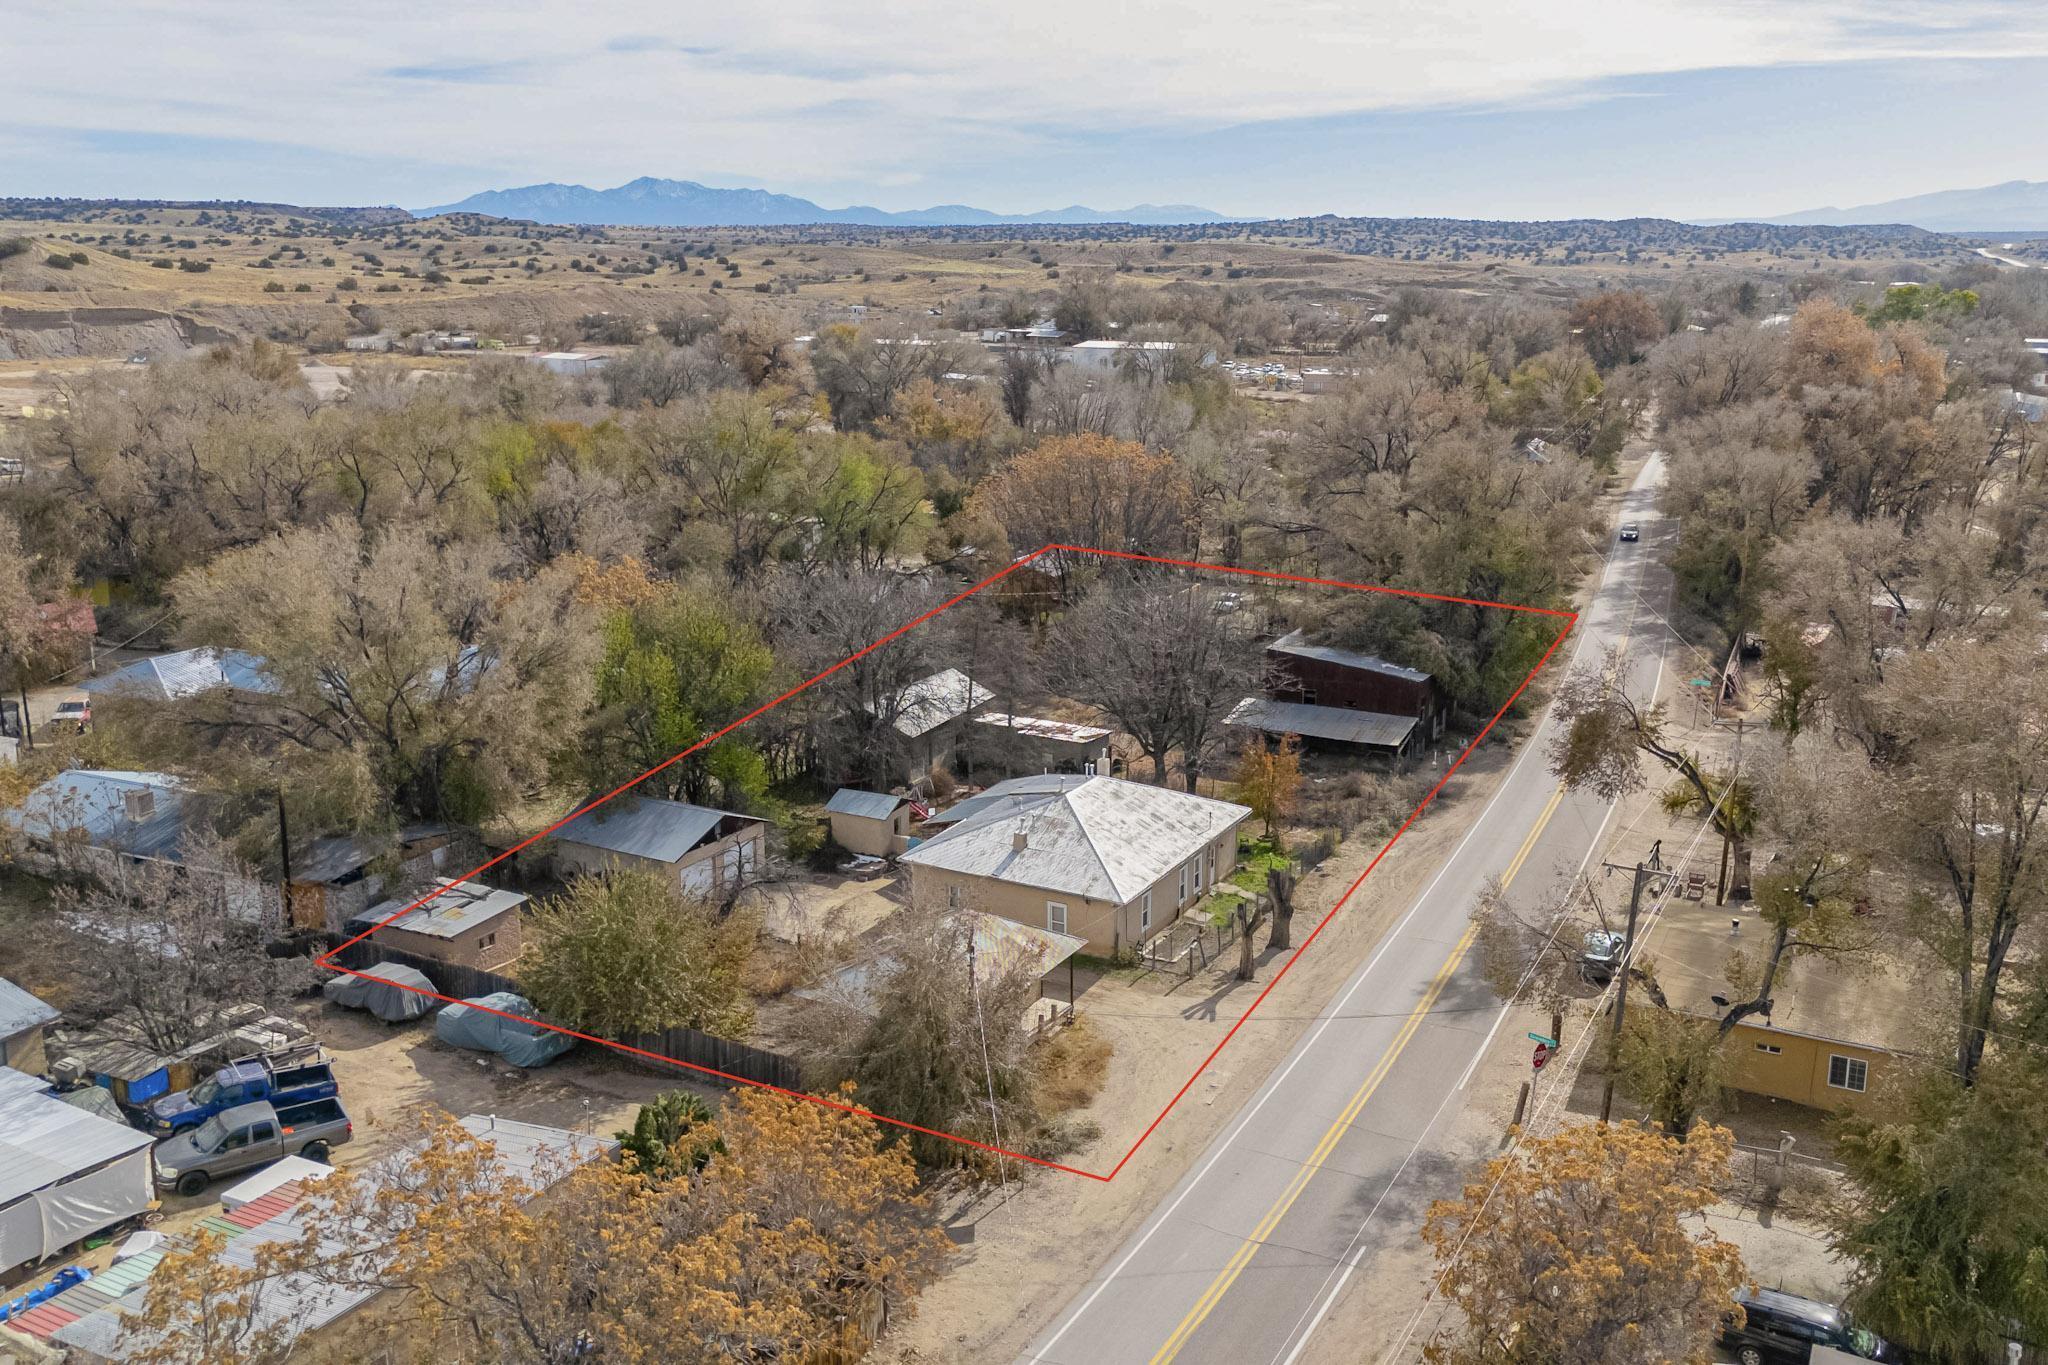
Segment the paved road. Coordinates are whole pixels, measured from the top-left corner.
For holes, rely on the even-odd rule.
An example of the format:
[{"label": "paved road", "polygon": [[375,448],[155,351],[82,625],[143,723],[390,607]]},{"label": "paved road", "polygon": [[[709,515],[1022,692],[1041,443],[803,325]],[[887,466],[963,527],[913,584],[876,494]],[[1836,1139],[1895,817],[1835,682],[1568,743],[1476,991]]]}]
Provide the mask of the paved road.
[{"label": "paved road", "polygon": [[[1547,716],[1452,856],[1361,969],[1338,992],[1291,1053],[1136,1234],[1100,1266],[1022,1359],[1035,1365],[1239,1365],[1294,1361],[1353,1271],[1383,1247],[1413,1243],[1429,1199],[1454,1192],[1463,1174],[1430,1148],[1429,1137],[1463,1102],[1470,1071],[1506,1012],[1475,969],[1469,913],[1488,878],[1503,877],[1519,902],[1553,906],[1564,881],[1594,846],[1611,810],[1596,798],[1564,793],[1546,767]],[[1663,466],[1654,456],[1625,497],[1622,519],[1643,525],[1642,543],[1616,543],[1591,606],[1553,664],[1596,661],[1609,645],[1629,641],[1630,686],[1644,695],[1657,684],[1663,635],[1640,596],[1649,555],[1661,539],[1653,503]],[[1357,1358],[1370,1361],[1386,1343],[1360,1343]]]}]

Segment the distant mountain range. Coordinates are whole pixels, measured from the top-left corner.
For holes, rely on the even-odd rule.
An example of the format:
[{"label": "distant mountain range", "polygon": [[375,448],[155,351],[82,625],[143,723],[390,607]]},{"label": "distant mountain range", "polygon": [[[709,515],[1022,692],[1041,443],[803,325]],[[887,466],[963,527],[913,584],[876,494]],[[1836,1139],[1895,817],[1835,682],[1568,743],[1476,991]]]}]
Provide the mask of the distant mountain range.
[{"label": "distant mountain range", "polygon": [[1017,224],[1127,223],[1149,225],[1232,222],[1214,211],[1188,205],[1139,205],[1109,212],[1078,206],[1026,214],[1002,214],[961,204],[892,213],[864,205],[831,210],[805,199],[758,189],[720,189],[689,181],[642,177],[608,190],[553,183],[482,192],[455,203],[416,211],[422,217],[445,213],[474,213],[553,224],[683,227],[837,224],[900,227]]},{"label": "distant mountain range", "polygon": [[1813,225],[1840,226],[1903,223],[1938,232],[2048,232],[2048,183],[2016,180],[1986,187],[1937,192],[1846,208],[1827,207],[1753,221],[1779,225]]}]

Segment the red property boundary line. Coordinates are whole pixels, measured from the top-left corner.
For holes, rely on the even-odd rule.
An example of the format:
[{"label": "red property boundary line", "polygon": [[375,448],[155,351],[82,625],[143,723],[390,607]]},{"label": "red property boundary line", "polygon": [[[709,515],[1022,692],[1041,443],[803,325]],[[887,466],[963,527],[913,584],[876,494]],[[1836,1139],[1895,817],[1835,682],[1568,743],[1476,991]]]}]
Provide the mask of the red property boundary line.
[{"label": "red property boundary line", "polygon": [[[751,1086],[921,1134],[941,1138],[1005,1157],[1107,1184],[1126,1166],[1265,1000],[1540,673],[1578,622],[1578,612],[1455,596],[1090,547],[1048,544],[985,578],[636,777],[595,798],[535,834],[454,879],[465,882],[503,862],[577,818],[624,793],[1049,553],[1084,554],[1191,570],[1480,607],[1561,619],[1565,622],[1532,669],[1450,765],[1364,869],[1294,950],[1200,1065],[1107,1173],[1090,1171],[876,1113],[861,1106],[753,1080],[573,1030],[478,1005],[469,1006],[516,1022],[538,1025],[572,1038],[739,1085]],[[318,967],[402,988],[444,1003],[468,1003],[453,997],[404,985],[332,962],[334,956],[444,893],[439,889],[412,902],[314,960]]]}]

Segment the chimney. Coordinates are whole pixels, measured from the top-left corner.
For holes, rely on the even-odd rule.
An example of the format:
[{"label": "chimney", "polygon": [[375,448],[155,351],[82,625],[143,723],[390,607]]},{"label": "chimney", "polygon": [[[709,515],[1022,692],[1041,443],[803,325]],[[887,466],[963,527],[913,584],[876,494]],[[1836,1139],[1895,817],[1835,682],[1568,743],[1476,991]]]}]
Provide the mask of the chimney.
[{"label": "chimney", "polygon": [[1026,831],[1020,827],[1013,835],[1013,851],[1021,853],[1026,850],[1028,841]]},{"label": "chimney", "polygon": [[129,821],[138,823],[150,819],[154,812],[154,790],[146,787],[125,790],[123,794],[124,814]]}]

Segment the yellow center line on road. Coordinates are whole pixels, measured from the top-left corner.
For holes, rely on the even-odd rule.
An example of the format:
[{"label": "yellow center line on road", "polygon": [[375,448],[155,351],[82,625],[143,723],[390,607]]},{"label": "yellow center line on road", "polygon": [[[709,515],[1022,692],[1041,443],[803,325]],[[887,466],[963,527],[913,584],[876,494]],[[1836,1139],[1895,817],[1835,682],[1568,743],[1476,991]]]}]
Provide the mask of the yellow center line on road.
[{"label": "yellow center line on road", "polygon": [[[1153,1357],[1150,1365],[1168,1365],[1231,1287],[1299,1197],[1395,1063],[1447,985],[1479,931],[1476,920],[1466,928],[1384,1054],[1271,1207]],[[1501,877],[1502,889],[1506,889],[1523,866],[1566,792],[1561,783],[1553,792]]]}]

